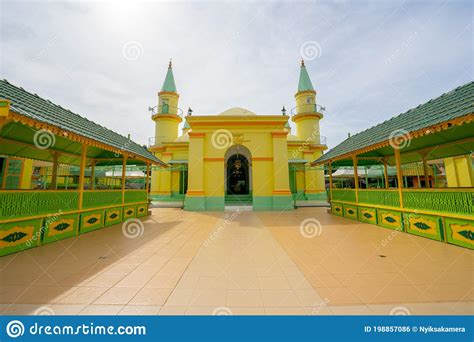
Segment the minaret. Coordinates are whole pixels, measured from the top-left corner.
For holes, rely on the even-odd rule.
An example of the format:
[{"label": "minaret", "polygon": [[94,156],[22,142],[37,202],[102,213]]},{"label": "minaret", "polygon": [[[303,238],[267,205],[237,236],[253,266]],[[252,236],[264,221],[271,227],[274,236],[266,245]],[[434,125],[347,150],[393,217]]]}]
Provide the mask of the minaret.
[{"label": "minaret", "polygon": [[181,111],[178,107],[179,94],[177,92],[172,69],[172,61],[170,60],[166,76],[162,87],[158,95],[158,101],[157,112],[151,117],[155,122],[155,145],[162,145],[163,142],[173,142],[178,136],[178,128],[179,124],[182,120],[182,115]]},{"label": "minaret", "polygon": [[303,58],[301,62],[298,90],[295,95],[296,104],[295,113],[292,117],[292,119],[295,123],[296,129],[296,135],[302,140],[316,144],[320,143],[320,137],[319,120],[324,116],[318,111],[318,107],[316,104],[316,92],[313,87],[313,85],[309,76]]}]

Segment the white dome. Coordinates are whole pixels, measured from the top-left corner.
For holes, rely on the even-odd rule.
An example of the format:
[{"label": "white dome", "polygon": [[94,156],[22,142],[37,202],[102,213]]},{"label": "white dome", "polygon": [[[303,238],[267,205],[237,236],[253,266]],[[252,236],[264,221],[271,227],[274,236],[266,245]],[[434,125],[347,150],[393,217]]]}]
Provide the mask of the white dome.
[{"label": "white dome", "polygon": [[238,107],[235,107],[228,109],[217,115],[226,115],[239,116],[252,115],[256,115],[256,114],[246,109]]}]

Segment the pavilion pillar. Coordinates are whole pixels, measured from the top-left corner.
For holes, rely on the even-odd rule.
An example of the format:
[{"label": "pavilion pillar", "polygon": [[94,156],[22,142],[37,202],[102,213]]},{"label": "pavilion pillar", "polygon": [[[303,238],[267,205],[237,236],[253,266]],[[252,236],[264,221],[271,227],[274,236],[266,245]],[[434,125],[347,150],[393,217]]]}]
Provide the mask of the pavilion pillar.
[{"label": "pavilion pillar", "polygon": [[122,200],[122,205],[126,204],[125,203],[125,184],[126,174],[127,156],[125,155],[123,155],[122,168],[121,182]]},{"label": "pavilion pillar", "polygon": [[92,190],[96,189],[95,188],[95,170],[96,162],[94,159],[91,163],[91,173],[89,187]]},{"label": "pavilion pillar", "polygon": [[383,162],[384,172],[384,176],[385,188],[388,189],[389,187],[388,170],[388,166],[387,159],[384,159]]},{"label": "pavilion pillar", "polygon": [[79,182],[78,186],[79,194],[79,209],[80,211],[83,207],[84,184],[85,176],[85,172],[87,157],[87,145],[83,144],[82,143],[81,150],[80,168],[79,173]]},{"label": "pavilion pillar", "polygon": [[55,190],[57,189],[57,185],[58,167],[58,162],[60,154],[60,153],[55,151],[54,153],[53,151],[53,159],[52,178],[52,182],[51,187],[54,191]]},{"label": "pavilion pillar", "polygon": [[403,190],[402,192],[403,186],[403,178],[401,165],[400,148],[395,146],[394,151],[396,165],[397,177],[397,184],[399,195],[400,207],[403,208]]},{"label": "pavilion pillar", "polygon": [[356,155],[355,154],[352,156],[354,172],[355,188],[355,194],[356,204],[358,204],[358,192],[359,186],[358,167],[358,163]]},{"label": "pavilion pillar", "polygon": [[149,175],[150,165],[147,161],[146,165],[146,169],[145,182],[145,188],[147,195],[149,192]]},{"label": "pavilion pillar", "polygon": [[[425,188],[430,188],[429,176],[427,163],[426,156],[423,156],[422,160],[423,166],[423,171],[425,182]],[[421,188],[421,185],[420,186]]]},{"label": "pavilion pillar", "polygon": [[333,184],[332,169],[332,165],[331,161],[328,165],[329,181],[329,185],[330,199],[332,202],[332,194]]}]

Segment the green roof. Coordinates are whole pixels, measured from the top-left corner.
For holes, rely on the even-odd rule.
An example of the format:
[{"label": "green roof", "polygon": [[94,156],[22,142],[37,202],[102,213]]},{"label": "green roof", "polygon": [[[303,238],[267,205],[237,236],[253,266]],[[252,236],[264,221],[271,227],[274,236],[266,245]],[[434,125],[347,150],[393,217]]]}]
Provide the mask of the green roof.
[{"label": "green roof", "polygon": [[474,113],[474,82],[470,82],[427,102],[379,124],[348,138],[332,149],[315,161],[315,163],[323,163],[338,157],[382,142],[389,141],[394,132],[401,132],[407,134],[438,124]]},{"label": "green roof", "polygon": [[0,80],[0,98],[2,98],[10,100],[10,109],[19,114],[30,118],[59,128],[96,141],[107,145],[142,157],[156,163],[164,164],[145,148],[127,138],[87,119],[71,111],[27,91],[20,87],[17,87],[11,84],[6,80]]},{"label": "green roof", "polygon": [[171,62],[170,62],[165,79],[165,80],[161,89],[162,92],[177,92],[173,74]]},{"label": "green roof", "polygon": [[302,91],[311,90],[315,91],[314,90],[312,83],[305,66],[303,61],[302,60],[301,66],[299,80],[298,88],[298,92]]}]

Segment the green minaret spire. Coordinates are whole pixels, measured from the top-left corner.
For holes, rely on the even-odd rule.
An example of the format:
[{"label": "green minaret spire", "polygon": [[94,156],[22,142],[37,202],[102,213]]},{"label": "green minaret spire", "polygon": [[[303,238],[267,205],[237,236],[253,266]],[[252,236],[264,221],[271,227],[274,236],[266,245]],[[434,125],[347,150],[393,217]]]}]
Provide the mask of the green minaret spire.
[{"label": "green minaret spire", "polygon": [[173,74],[172,69],[172,62],[170,58],[170,60],[168,70],[166,75],[165,80],[161,89],[162,92],[172,92],[176,93],[177,92]]},{"label": "green minaret spire", "polygon": [[305,66],[303,58],[301,61],[301,65],[299,81],[298,88],[298,92],[303,91],[310,90],[314,91],[314,89],[312,83]]}]

